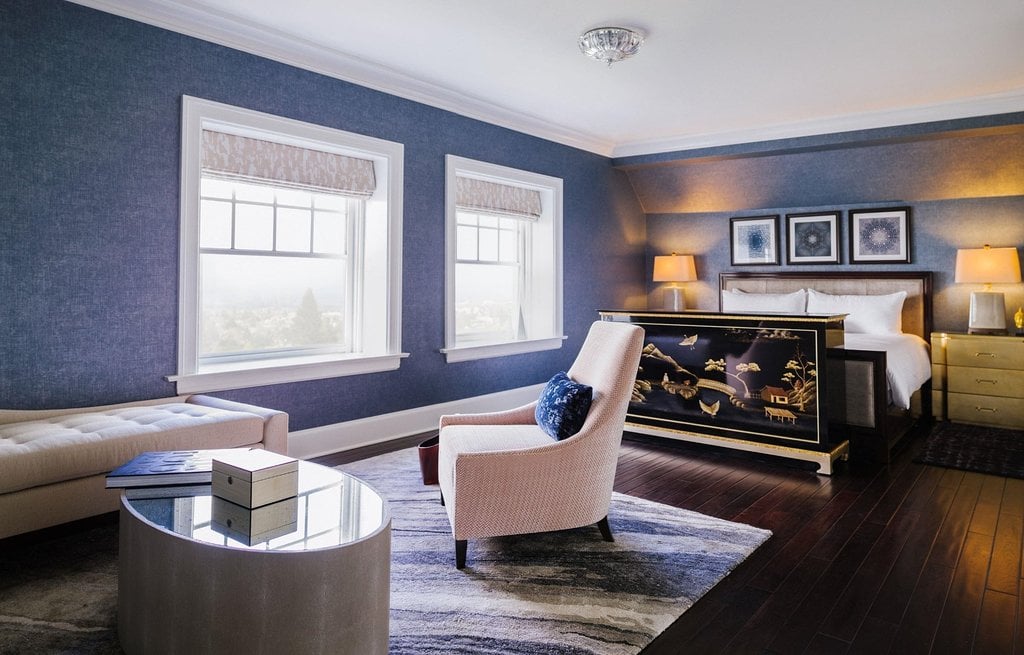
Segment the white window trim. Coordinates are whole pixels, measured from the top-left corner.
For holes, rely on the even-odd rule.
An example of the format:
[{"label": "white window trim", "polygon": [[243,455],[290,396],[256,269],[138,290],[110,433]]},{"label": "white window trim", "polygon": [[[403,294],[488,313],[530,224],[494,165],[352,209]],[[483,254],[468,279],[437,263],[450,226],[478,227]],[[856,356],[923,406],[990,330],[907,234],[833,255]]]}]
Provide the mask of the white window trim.
[{"label": "white window trim", "polygon": [[[445,298],[445,346],[439,350],[445,355],[447,363],[451,363],[535,352],[560,348],[566,337],[563,333],[562,199],[563,181],[558,178],[451,155],[446,155],[446,167]],[[456,173],[500,183],[513,183],[551,193],[554,198],[551,215],[554,270],[554,335],[545,338],[456,346],[455,321],[455,266],[457,258]]]},{"label": "white window trim", "polygon": [[562,336],[545,339],[513,341],[491,344],[447,347],[440,350],[445,354],[447,363],[454,363],[479,359],[536,352],[561,348],[562,344],[566,337]]},{"label": "white window trim", "polygon": [[[182,158],[181,162],[178,373],[165,379],[176,383],[178,394],[225,390],[395,370],[409,353],[401,353],[402,224],[404,148],[401,144],[187,96],[182,96]],[[385,352],[364,355],[351,353],[235,363],[198,368],[198,281],[199,239],[198,222],[200,177],[201,129],[211,127],[258,136],[262,132],[282,141],[279,134],[282,129],[302,140],[334,144],[341,140],[346,146],[345,154],[370,159],[382,164],[386,174],[378,178],[385,187],[388,214],[387,247],[388,254]]]}]

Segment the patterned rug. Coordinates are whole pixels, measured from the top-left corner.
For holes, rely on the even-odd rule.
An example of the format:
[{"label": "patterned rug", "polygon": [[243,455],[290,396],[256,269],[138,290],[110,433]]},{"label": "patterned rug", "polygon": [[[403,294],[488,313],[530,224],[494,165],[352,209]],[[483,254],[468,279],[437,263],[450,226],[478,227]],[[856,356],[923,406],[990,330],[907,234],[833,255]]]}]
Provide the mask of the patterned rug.
[{"label": "patterned rug", "polygon": [[1024,430],[994,428],[946,422],[941,422],[933,429],[915,462],[994,475],[1024,479]]},{"label": "patterned rug", "polygon": [[[436,485],[423,486],[415,448],[338,467],[369,482],[387,497],[392,514],[392,603],[390,653],[395,654],[636,654],[771,536],[771,532],[615,493],[609,515],[616,542],[603,542],[596,526],[548,534],[470,541],[467,569],[455,570],[453,541]],[[117,526],[103,525],[0,554],[0,653],[120,653],[116,635]]]}]

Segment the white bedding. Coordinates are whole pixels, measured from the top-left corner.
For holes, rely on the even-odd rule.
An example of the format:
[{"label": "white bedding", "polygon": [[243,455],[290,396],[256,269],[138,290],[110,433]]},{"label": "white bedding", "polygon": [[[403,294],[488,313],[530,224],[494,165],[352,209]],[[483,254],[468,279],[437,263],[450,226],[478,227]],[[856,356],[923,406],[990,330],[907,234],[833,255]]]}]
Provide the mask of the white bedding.
[{"label": "white bedding", "polygon": [[931,376],[931,366],[928,345],[922,338],[911,334],[864,334],[847,332],[844,336],[845,348],[855,350],[885,351],[887,355],[887,368],[886,375],[892,402],[901,408],[909,409],[911,395],[923,385]]}]

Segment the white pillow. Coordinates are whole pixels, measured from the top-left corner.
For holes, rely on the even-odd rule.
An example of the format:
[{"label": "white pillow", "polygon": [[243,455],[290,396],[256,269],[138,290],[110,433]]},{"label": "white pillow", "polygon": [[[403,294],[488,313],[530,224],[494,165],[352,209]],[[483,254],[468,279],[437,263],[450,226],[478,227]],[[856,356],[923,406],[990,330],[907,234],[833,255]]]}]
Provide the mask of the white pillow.
[{"label": "white pillow", "polygon": [[848,314],[845,320],[845,331],[853,333],[876,334],[902,334],[901,312],[907,293],[903,291],[882,295],[835,295],[819,292],[812,289],[808,291],[807,312],[814,314]]},{"label": "white pillow", "polygon": [[802,289],[786,294],[772,294],[750,293],[739,290],[722,290],[722,312],[728,312],[761,313],[765,312],[795,314],[804,314],[806,305],[806,292]]}]

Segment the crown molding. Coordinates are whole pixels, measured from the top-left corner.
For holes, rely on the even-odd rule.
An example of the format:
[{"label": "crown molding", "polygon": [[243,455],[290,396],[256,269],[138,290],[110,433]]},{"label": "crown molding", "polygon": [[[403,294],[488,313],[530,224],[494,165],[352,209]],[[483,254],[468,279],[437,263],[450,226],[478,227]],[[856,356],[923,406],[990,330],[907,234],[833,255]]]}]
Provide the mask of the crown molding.
[{"label": "crown molding", "polygon": [[73,3],[207,41],[441,109],[467,117],[608,157],[612,154],[614,143],[608,140],[502,107],[481,99],[418,80],[403,73],[309,41],[205,8],[160,0],[67,0]]},{"label": "crown molding", "polygon": [[67,0],[77,4],[183,34],[434,107],[519,132],[608,157],[638,156],[852,131],[1024,111],[1024,89],[967,99],[900,109],[869,112],[738,130],[616,144],[612,141],[505,108],[481,99],[418,80],[400,72],[327,47],[190,3],[161,0]]},{"label": "crown molding", "polygon": [[853,131],[1020,112],[1024,111],[1024,88],[1013,91],[967,99],[900,109],[868,112],[753,128],[749,129],[664,139],[648,140],[617,145],[613,149],[613,158],[657,154],[810,136],[833,134]]}]

